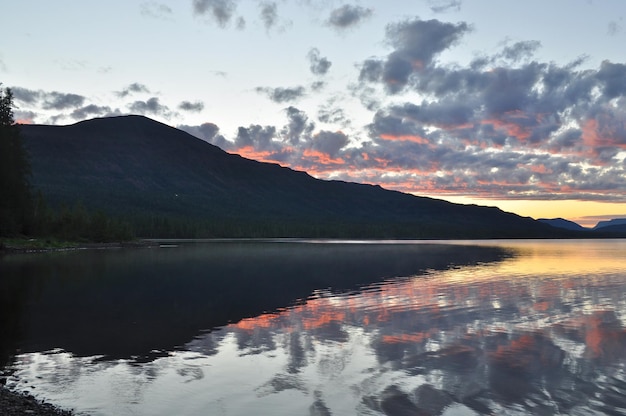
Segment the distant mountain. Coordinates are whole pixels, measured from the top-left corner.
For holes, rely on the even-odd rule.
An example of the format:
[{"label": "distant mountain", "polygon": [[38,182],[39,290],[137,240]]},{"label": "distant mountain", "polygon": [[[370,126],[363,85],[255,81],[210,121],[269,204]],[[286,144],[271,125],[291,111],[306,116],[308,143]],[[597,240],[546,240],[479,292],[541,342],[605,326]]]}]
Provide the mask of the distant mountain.
[{"label": "distant mountain", "polygon": [[613,219],[605,221],[601,221],[597,223],[593,230],[607,232],[626,232],[626,218],[616,218],[618,219]]},{"label": "distant mountain", "polygon": [[274,164],[258,162],[225,152],[219,148],[179,130],[141,116],[124,116],[90,120],[66,126],[24,125],[20,129],[31,158],[34,187],[40,189],[52,206],[72,205],[79,201],[88,208],[127,218],[141,236],[236,237],[278,237],[295,236],[318,237],[440,238],[559,237],[572,235],[570,231],[557,229],[539,221],[504,212],[497,208],[458,204],[386,190],[378,186],[316,179],[303,172],[296,171]]},{"label": "distant mountain", "polygon": [[588,229],[580,225],[575,222],[571,221],[561,218],[557,218],[549,219],[541,218],[537,220],[539,221],[552,226],[558,228],[575,231],[588,231]]}]

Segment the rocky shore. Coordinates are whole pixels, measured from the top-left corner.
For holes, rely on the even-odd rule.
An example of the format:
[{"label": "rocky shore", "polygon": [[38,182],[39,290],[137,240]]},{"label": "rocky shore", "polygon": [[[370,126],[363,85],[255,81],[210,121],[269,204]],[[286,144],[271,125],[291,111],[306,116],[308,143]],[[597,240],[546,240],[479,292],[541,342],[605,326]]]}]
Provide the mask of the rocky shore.
[{"label": "rocky shore", "polygon": [[3,416],[22,416],[26,415],[43,416],[72,416],[76,415],[72,411],[60,409],[48,403],[43,402],[30,395],[12,391],[0,385],[0,414]]}]

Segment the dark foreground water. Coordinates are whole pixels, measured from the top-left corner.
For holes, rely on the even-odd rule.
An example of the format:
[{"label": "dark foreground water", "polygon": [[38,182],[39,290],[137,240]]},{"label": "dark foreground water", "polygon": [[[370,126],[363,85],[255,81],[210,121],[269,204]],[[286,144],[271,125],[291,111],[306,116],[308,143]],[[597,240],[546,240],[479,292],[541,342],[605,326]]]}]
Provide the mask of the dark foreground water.
[{"label": "dark foreground water", "polygon": [[233,242],[189,244],[153,249],[90,251],[6,256],[0,259],[0,369],[9,388],[28,391],[46,401],[92,415],[475,415],[479,414],[540,415],[626,415],[626,242],[621,240],[579,241],[552,240],[426,243]]}]

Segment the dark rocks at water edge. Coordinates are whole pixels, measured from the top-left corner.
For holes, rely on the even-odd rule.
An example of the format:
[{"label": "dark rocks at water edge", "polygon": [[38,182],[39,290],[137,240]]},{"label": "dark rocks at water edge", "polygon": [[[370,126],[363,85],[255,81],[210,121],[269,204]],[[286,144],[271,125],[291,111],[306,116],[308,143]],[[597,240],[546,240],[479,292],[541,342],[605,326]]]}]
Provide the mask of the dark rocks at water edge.
[{"label": "dark rocks at water edge", "polygon": [[60,409],[48,403],[43,402],[30,395],[23,393],[15,392],[0,386],[0,414],[3,416],[22,416],[26,415],[45,416],[74,416],[73,412],[66,410]]}]

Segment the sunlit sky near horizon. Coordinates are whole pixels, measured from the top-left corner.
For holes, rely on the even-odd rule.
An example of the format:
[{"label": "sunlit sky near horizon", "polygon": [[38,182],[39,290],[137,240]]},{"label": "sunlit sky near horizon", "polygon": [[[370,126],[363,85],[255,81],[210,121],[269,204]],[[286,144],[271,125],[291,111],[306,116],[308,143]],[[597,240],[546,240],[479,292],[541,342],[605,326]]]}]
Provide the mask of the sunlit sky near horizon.
[{"label": "sunlit sky near horizon", "polygon": [[563,217],[591,227],[600,219],[626,217],[626,2],[620,0],[491,1],[487,0],[339,1],[176,0],[95,2],[24,0],[1,5],[4,36],[0,37],[0,82],[15,91],[16,117],[22,123],[71,124],[89,118],[138,113],[186,131],[232,153],[309,172],[314,177],[380,184],[386,188],[465,203],[492,205],[533,218]]}]

